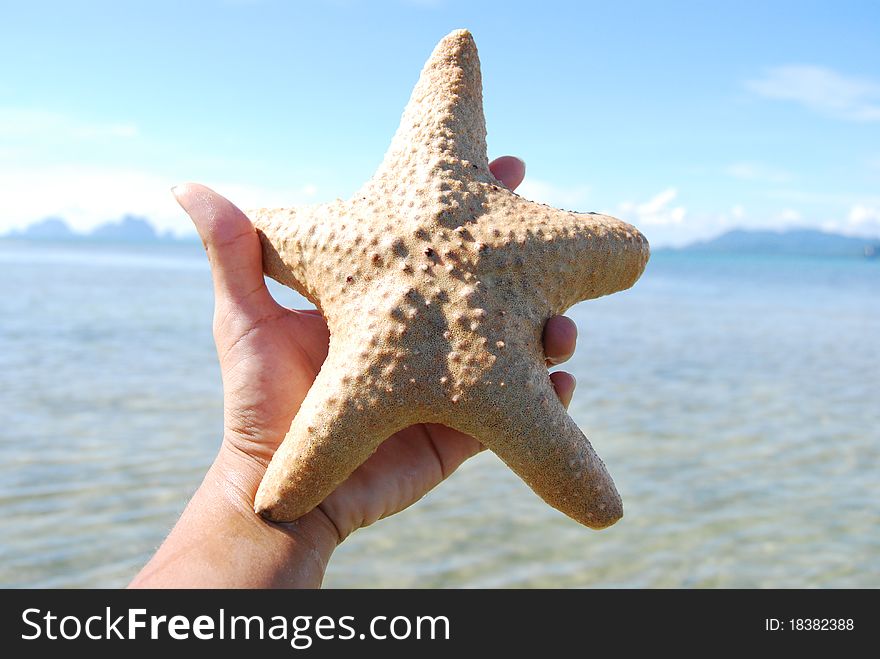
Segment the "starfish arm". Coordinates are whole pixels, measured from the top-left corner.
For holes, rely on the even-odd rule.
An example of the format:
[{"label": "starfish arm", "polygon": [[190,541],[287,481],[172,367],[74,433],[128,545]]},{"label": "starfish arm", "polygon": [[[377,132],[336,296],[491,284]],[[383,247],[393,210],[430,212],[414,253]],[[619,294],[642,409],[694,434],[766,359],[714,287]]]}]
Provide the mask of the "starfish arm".
[{"label": "starfish arm", "polygon": [[[382,350],[362,351],[353,349],[352,336],[332,336],[328,357],[297,413],[285,438],[273,457],[258,490],[255,502],[255,511],[273,521],[292,521],[307,513],[322,501],[377,449],[381,441],[410,424],[407,411],[388,395],[388,380],[382,375],[383,355]],[[352,373],[340,378],[340,373]]]},{"label": "starfish arm", "polygon": [[471,251],[483,252],[481,268],[491,281],[513,279],[527,284],[528,290],[518,291],[526,303],[540,309],[544,318],[561,313],[578,302],[610,294],[631,287],[643,273],[650,254],[648,241],[635,227],[614,217],[595,213],[578,213],[562,211],[538,204],[504,191],[489,197],[489,212],[465,228],[464,235],[472,238]]},{"label": "starfish arm", "polygon": [[[449,172],[460,167],[473,170],[475,176],[487,182],[498,183],[488,168],[485,119],[483,109],[481,72],[477,49],[472,35],[466,30],[455,30],[440,41],[425,64],[401,119],[399,127],[382,162],[367,189],[383,185],[396,188],[402,177],[412,180],[428,180],[439,173]],[[402,186],[401,193],[408,187]]]},{"label": "starfish arm", "polygon": [[621,499],[603,462],[561,404],[543,365],[534,364],[531,368],[522,367],[515,371],[505,370],[507,374],[503,389],[496,379],[484,396],[471,396],[468,402],[476,405],[475,413],[457,417],[457,429],[473,436],[496,454],[546,502],[580,523],[598,530],[614,524],[623,514]]},{"label": "starfish arm", "polygon": [[343,203],[339,201],[328,204],[290,208],[270,208],[250,209],[245,212],[256,229],[261,241],[264,273],[279,282],[294,289],[319,308],[323,292],[320,288],[322,270],[326,265],[326,245],[331,242],[337,245],[335,228]]}]

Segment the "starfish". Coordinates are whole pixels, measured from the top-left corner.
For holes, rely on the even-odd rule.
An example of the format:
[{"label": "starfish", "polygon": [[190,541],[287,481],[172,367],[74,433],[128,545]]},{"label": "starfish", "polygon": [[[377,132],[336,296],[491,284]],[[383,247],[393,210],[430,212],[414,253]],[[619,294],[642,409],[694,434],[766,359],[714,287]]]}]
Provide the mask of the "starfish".
[{"label": "starfish", "polygon": [[330,331],[329,354],[262,479],[254,509],[272,521],[291,521],[312,510],[394,433],[415,423],[436,422],[469,434],[493,451],[546,502],[588,527],[604,528],[622,517],[622,502],[604,465],[557,398],[545,364],[541,335],[546,321],[576,303],[628,288],[640,277],[649,257],[648,242],[635,227],[603,214],[566,212],[527,200],[507,190],[489,171],[480,67],[475,42],[468,31],[458,29],[441,40],[426,63],[390,147],[376,173],[350,200],[312,206],[247,211],[261,238],[265,274],[301,293],[323,313]]}]

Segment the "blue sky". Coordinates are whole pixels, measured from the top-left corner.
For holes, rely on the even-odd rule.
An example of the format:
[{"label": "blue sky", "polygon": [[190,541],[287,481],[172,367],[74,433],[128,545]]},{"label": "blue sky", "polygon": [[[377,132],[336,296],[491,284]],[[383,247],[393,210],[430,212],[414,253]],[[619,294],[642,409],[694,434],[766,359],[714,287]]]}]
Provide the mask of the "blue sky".
[{"label": "blue sky", "polygon": [[0,232],[55,214],[82,230],[129,212],[147,215],[157,226],[183,234],[192,230],[167,190],[176,182],[193,179],[212,185],[242,206],[320,202],[352,194],[379,164],[422,66],[437,41],[454,28],[465,27],[474,33],[482,63],[490,156],[517,154],[529,164],[524,196],[567,208],[608,212],[638,225],[656,246],[711,236],[733,226],[764,227],[810,226],[880,236],[880,2],[489,2],[446,0],[333,0],[306,2],[262,0],[3,2],[0,30]]}]

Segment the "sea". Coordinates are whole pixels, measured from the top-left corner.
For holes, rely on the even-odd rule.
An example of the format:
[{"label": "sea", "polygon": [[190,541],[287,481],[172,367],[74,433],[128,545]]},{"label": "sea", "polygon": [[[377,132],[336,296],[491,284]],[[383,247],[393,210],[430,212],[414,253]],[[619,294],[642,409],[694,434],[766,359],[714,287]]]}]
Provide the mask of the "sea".
[{"label": "sea", "polygon": [[[624,501],[625,517],[610,529],[592,532],[546,505],[490,452],[478,455],[410,509],[353,534],[335,551],[325,578],[325,587],[520,588],[827,588],[880,587],[880,260],[656,251],[640,281],[629,291],[577,305],[568,312],[580,328],[577,353],[565,366],[579,382],[570,412],[609,467]],[[146,562],[173,525],[218,450],[222,429],[221,382],[211,335],[212,291],[205,253],[199,244],[46,243],[0,240],[0,587],[124,587]],[[295,294],[272,283],[272,293],[286,305],[304,305]]]}]

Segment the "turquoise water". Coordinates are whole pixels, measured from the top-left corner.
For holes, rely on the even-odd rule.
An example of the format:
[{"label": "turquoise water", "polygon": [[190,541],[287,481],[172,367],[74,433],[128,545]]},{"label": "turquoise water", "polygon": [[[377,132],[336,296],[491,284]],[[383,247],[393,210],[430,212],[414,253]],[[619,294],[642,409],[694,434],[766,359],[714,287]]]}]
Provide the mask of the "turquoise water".
[{"label": "turquoise water", "polygon": [[[415,507],[353,535],[333,556],[326,586],[517,587],[880,587],[880,262],[691,254],[656,253],[641,281],[631,291],[576,306],[570,313],[581,329],[577,354],[566,366],[580,382],[571,411],[611,470],[625,503],[626,517],[602,533],[587,530],[545,505],[490,453],[476,457]],[[221,434],[221,387],[211,338],[212,290],[203,252],[198,245],[142,246],[0,244],[0,586],[124,586],[168,532],[216,452]],[[272,287],[285,302],[296,303],[294,294]]]}]

